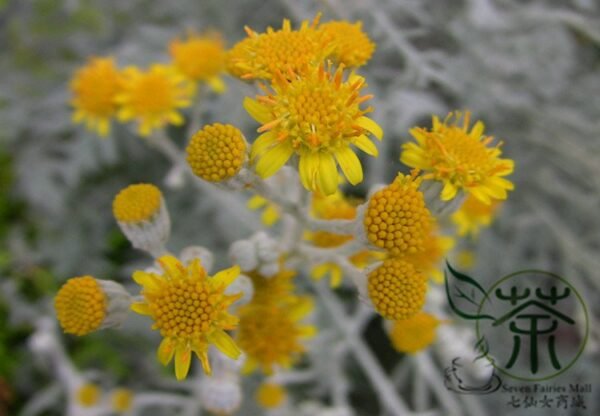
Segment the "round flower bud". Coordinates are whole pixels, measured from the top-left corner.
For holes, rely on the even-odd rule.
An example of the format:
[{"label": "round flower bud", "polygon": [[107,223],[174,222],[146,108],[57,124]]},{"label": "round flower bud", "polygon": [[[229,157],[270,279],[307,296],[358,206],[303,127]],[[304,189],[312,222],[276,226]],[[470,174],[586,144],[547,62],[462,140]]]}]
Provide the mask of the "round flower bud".
[{"label": "round flower bud", "polygon": [[54,304],[58,320],[65,333],[82,336],[100,329],[118,326],[123,322],[129,310],[131,298],[128,292],[119,284],[115,282],[95,279],[91,276],[83,276],[69,279],[61,288],[55,297]]},{"label": "round flower bud", "polygon": [[236,411],[239,407],[242,401],[242,392],[238,382],[227,379],[221,379],[214,377],[206,377],[201,381],[200,400],[204,408],[209,411],[221,415],[229,415]]},{"label": "round flower bud", "polygon": [[120,388],[114,390],[111,395],[111,404],[113,409],[117,412],[126,412],[130,410],[132,405],[133,399],[133,393],[130,389]]},{"label": "round flower bud", "polygon": [[100,388],[96,385],[92,383],[86,383],[79,387],[76,393],[76,399],[79,404],[84,407],[91,407],[99,403],[101,392]]},{"label": "round flower bud", "polygon": [[204,247],[200,246],[189,246],[181,251],[180,256],[181,261],[187,265],[194,259],[199,259],[202,266],[206,272],[210,272],[213,266],[214,262],[214,255],[209,250]]},{"label": "round flower bud", "polygon": [[364,213],[364,231],[369,242],[376,247],[384,249],[395,256],[403,254],[421,252],[425,250],[425,241],[431,233],[432,225],[431,215],[425,204],[423,195],[418,189],[420,182],[412,177],[400,174],[390,185],[374,193],[370,199]]},{"label": "round flower bud", "polygon": [[120,228],[134,247],[148,252],[156,258],[165,252],[164,246],[169,237],[170,231],[170,219],[161,192],[156,186],[149,184],[135,184],[123,189],[116,196],[113,201],[113,214]]},{"label": "round flower bud", "polygon": [[230,245],[229,255],[233,263],[234,263],[240,266],[241,270],[246,272],[254,270],[258,267],[259,263],[254,243],[250,240],[239,240]]},{"label": "round flower bud", "polygon": [[232,125],[215,123],[204,127],[193,136],[186,150],[187,156],[187,162],[195,175],[207,181],[214,182],[221,182],[232,178],[237,175],[247,160],[247,143],[241,131]]},{"label": "round flower bud", "polygon": [[422,273],[416,270],[412,264],[404,260],[396,258],[392,258],[383,262],[383,264],[368,274],[368,293],[376,311],[386,319],[397,320],[407,319],[419,312],[422,308],[424,304],[427,289],[426,278]]},{"label": "round flower bud", "polygon": [[279,407],[285,402],[287,394],[285,388],[278,384],[272,383],[262,383],[256,393],[256,401],[263,407],[267,409],[271,409]]}]

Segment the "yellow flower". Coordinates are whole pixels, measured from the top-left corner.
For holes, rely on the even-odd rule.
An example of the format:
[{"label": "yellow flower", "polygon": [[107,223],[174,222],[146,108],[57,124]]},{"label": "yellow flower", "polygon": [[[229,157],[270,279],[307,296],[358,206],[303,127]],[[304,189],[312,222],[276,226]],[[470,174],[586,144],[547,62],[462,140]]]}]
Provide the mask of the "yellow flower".
[{"label": "yellow flower", "polygon": [[59,322],[65,333],[74,334],[80,336],[90,333],[100,328],[106,316],[106,312],[108,300],[97,280],[91,276],[83,276],[69,279],[61,288],[54,299],[54,305]]},{"label": "yellow flower", "polygon": [[445,255],[451,250],[454,245],[454,239],[451,237],[440,235],[434,233],[424,240],[424,251],[406,255],[405,258],[413,264],[427,276],[431,278],[437,283],[442,283],[444,279],[443,273],[440,268],[440,264],[444,258]]},{"label": "yellow flower", "polygon": [[137,223],[149,220],[159,212],[163,200],[161,191],[155,186],[151,184],[135,184],[122,189],[116,196],[113,201],[113,215],[117,221],[127,223]]},{"label": "yellow flower", "polygon": [[424,304],[427,287],[427,282],[425,276],[414,267],[411,263],[399,258],[393,258],[387,260],[380,266],[368,275],[368,293],[376,311],[385,318],[393,320],[407,319],[416,314],[421,310]]},{"label": "yellow flower", "polygon": [[419,190],[420,178],[415,178],[416,171],[412,176],[399,174],[395,180],[388,186],[373,194],[368,204],[363,221],[367,239],[375,246],[386,250],[395,256],[412,253],[423,252],[425,248],[425,243],[431,234],[432,226],[432,219],[431,214],[425,205],[424,196]]},{"label": "yellow flower", "polygon": [[476,238],[481,228],[489,226],[492,222],[495,215],[500,205],[500,201],[496,200],[492,200],[490,204],[483,203],[478,199],[471,195],[469,195],[458,210],[452,214],[451,219],[458,227],[458,235],[463,236],[470,235]]},{"label": "yellow flower", "polygon": [[272,383],[262,383],[258,389],[256,395],[256,401],[263,407],[267,409],[272,409],[281,406],[286,399],[287,394],[285,388],[278,384]]},{"label": "yellow flower", "polygon": [[362,30],[362,22],[351,23],[344,21],[331,21],[321,25],[318,29],[319,32],[327,42],[334,46],[331,56],[338,62],[350,67],[358,67],[367,63],[371,57],[375,49],[375,45]]},{"label": "yellow flower", "polygon": [[[470,113],[466,112],[463,117],[460,112],[450,113],[442,124],[437,116],[433,116],[433,128],[429,131],[418,126],[410,130],[417,143],[404,143],[401,161],[411,167],[418,168],[427,172],[424,178],[443,182],[444,186],[440,198],[445,201],[453,199],[460,189],[486,204],[490,204],[493,199],[502,200],[507,199],[507,190],[514,190],[514,184],[503,177],[512,173],[514,169],[514,162],[509,159],[501,159],[501,143],[493,145],[493,137],[483,135],[484,123],[478,120],[469,132]],[[458,125],[462,117],[463,123]]]},{"label": "yellow flower", "polygon": [[101,392],[100,388],[96,385],[92,383],[86,383],[79,387],[76,393],[76,399],[79,404],[84,407],[91,407],[99,403]]},{"label": "yellow flower", "polygon": [[352,186],[360,183],[363,178],[362,165],[350,145],[355,146],[368,154],[377,157],[378,151],[367,135],[372,134],[381,140],[383,132],[375,122],[364,115],[372,109],[361,109],[361,104],[372,96],[360,96],[360,90],[366,85],[363,78],[352,74],[345,82],[343,69],[339,68],[333,73],[322,66],[316,67],[306,67],[302,73],[285,78],[278,72],[272,82],[273,91],[253,99],[247,97],[244,101],[244,106],[250,115],[263,125],[258,130],[261,134],[252,145],[251,159],[256,161],[255,171],[264,179],[276,173],[295,153],[299,158],[299,172],[302,183],[306,189],[329,195],[338,189],[337,163]]},{"label": "yellow flower", "polygon": [[249,199],[247,203],[247,207],[252,210],[257,210],[263,208],[265,208],[261,216],[261,221],[267,226],[271,226],[279,220],[281,216],[277,205],[270,202],[262,196],[258,195],[255,195]]},{"label": "yellow flower", "polygon": [[133,393],[130,389],[121,388],[113,391],[111,396],[111,400],[112,408],[117,412],[126,412],[131,409],[132,404],[133,400]]},{"label": "yellow flower", "polygon": [[302,339],[312,337],[316,332],[316,327],[309,325],[303,325],[299,322],[313,309],[312,301],[305,297],[294,297],[281,304],[276,304],[272,302],[264,303],[253,301],[239,309],[240,321],[236,339],[241,349],[246,353],[247,358],[243,368],[244,373],[251,373],[259,366],[265,374],[271,374],[274,366],[289,368],[305,350]]},{"label": "yellow flower", "polygon": [[320,16],[318,15],[311,24],[304,20],[299,30],[292,30],[290,20],[284,19],[282,29],[278,30],[268,27],[266,33],[258,33],[246,26],[245,28],[249,37],[237,43],[228,53],[227,62],[227,69],[232,75],[242,79],[272,79],[277,71],[286,74],[290,71],[295,72],[308,65],[318,65],[327,57],[331,49],[315,29]]},{"label": "yellow flower", "polygon": [[222,92],[226,89],[225,85],[219,76],[225,70],[225,60],[226,54],[221,36],[217,33],[211,33],[200,35],[190,32],[186,40],[174,39],[169,46],[169,51],[175,66],[181,73],[191,80],[205,82],[216,92]]},{"label": "yellow flower", "polygon": [[162,275],[138,271],[134,273],[133,278],[142,288],[143,301],[132,305],[132,310],[143,315],[149,315],[154,321],[153,328],[158,329],[163,339],[158,349],[158,359],[165,366],[175,357],[175,373],[178,380],[185,379],[189,370],[193,351],[198,356],[206,373],[210,374],[211,370],[208,358],[208,344],[213,344],[223,353],[233,359],[237,359],[240,353],[236,344],[225,331],[235,329],[239,319],[227,312],[228,307],[242,295],[224,295],[225,290],[238,276],[240,270],[237,266],[224,270],[209,279],[197,258],[186,267],[171,255],[160,257],[158,262],[163,270]]},{"label": "yellow flower", "polygon": [[121,106],[118,116],[121,121],[137,120],[138,124],[138,133],[143,136],[149,135],[153,129],[161,128],[167,124],[181,125],[184,121],[179,109],[189,107],[195,90],[194,84],[181,75],[172,67],[159,64],[155,64],[147,71],[143,72],[134,67],[128,67],[123,72],[122,92],[115,98]]},{"label": "yellow flower", "polygon": [[420,312],[412,317],[404,320],[398,320],[394,322],[392,329],[389,335],[395,349],[400,352],[413,354],[426,348],[434,342],[436,333],[436,329],[440,322],[435,316],[424,312]]},{"label": "yellow flower", "polygon": [[77,71],[71,81],[70,86],[73,96],[71,103],[75,109],[72,121],[76,123],[85,122],[87,128],[97,132],[101,137],[109,134],[111,118],[116,114],[118,106],[115,99],[121,90],[120,83],[121,76],[112,58],[91,58],[85,66]]},{"label": "yellow flower", "polygon": [[214,182],[220,182],[234,177],[241,169],[246,161],[247,157],[246,153],[247,145],[244,137],[240,130],[233,126],[228,124],[215,123],[215,124],[205,126],[200,130],[194,134],[188,145],[186,150],[188,163],[195,175],[207,181]]}]

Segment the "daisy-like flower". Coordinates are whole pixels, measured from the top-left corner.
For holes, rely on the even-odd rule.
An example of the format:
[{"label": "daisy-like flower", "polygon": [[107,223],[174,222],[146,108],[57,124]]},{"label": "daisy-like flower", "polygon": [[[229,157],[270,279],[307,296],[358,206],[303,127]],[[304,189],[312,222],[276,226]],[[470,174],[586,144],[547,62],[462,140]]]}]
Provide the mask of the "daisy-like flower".
[{"label": "daisy-like flower", "polygon": [[284,19],[282,29],[278,30],[269,27],[265,33],[258,33],[246,26],[245,28],[249,37],[237,43],[228,53],[227,62],[227,69],[232,75],[242,79],[250,80],[255,79],[272,79],[277,71],[286,74],[290,71],[295,72],[309,65],[317,65],[328,56],[332,48],[319,34],[316,29],[320,15],[316,16],[311,25],[308,21],[303,21],[299,30],[292,30],[291,24],[288,19]]},{"label": "daisy-like flower", "polygon": [[121,107],[117,115],[121,121],[137,120],[138,124],[138,133],[142,136],[148,136],[152,130],[160,128],[168,124],[181,125],[185,121],[179,110],[191,106],[191,100],[195,91],[195,86],[182,75],[173,67],[159,64],[151,65],[150,70],[142,71],[135,67],[128,67],[123,71],[122,92],[115,97]]},{"label": "daisy-like flower", "polygon": [[514,161],[500,158],[501,152],[501,143],[493,144],[494,137],[484,135],[484,123],[478,120],[470,129],[470,112],[450,113],[442,123],[437,116],[433,116],[433,126],[431,130],[418,127],[409,130],[416,141],[404,144],[401,161],[410,167],[419,168],[426,172],[424,178],[442,182],[444,186],[441,193],[441,199],[445,201],[452,200],[460,189],[486,204],[490,204],[493,199],[502,200],[507,199],[507,191],[514,189],[513,183],[504,178],[514,171]]},{"label": "daisy-like flower", "polygon": [[265,374],[271,374],[276,366],[288,368],[298,359],[305,350],[302,340],[316,335],[316,328],[311,325],[304,325],[300,321],[313,310],[313,302],[308,297],[295,297],[280,303],[266,303],[252,302],[239,309],[240,323],[236,339],[240,347],[246,354],[246,360],[242,372],[249,373],[260,367]]},{"label": "daisy-like flower", "polygon": [[225,68],[225,60],[226,54],[223,41],[221,37],[218,33],[209,33],[201,35],[191,32],[185,40],[180,39],[176,39],[171,42],[169,46],[169,52],[177,69],[189,79],[194,81],[205,82],[216,92],[220,93],[225,91],[226,87],[220,77]]},{"label": "daisy-like flower", "polygon": [[355,185],[363,180],[362,166],[351,145],[355,146],[371,156],[378,156],[377,148],[367,135],[371,134],[380,140],[383,135],[381,127],[365,115],[371,108],[362,109],[361,104],[370,99],[371,95],[359,96],[366,84],[362,77],[351,75],[344,81],[344,70],[340,67],[334,72],[322,66],[308,67],[298,74],[288,73],[289,78],[277,73],[272,82],[273,92],[265,89],[266,95],[258,96],[256,100],[247,97],[244,101],[244,106],[250,115],[263,125],[257,130],[261,134],[252,145],[251,159],[256,160],[255,170],[263,179],[273,175],[294,155],[299,156],[299,172],[302,183],[306,189],[329,195],[338,189],[338,164],[349,183]]},{"label": "daisy-like flower", "polygon": [[318,31],[328,43],[333,45],[332,56],[336,61],[349,67],[359,67],[366,64],[371,57],[375,49],[375,45],[363,31],[361,22],[352,23],[344,21],[330,21],[319,26]]},{"label": "daisy-like flower", "polygon": [[117,112],[118,106],[115,99],[121,89],[120,81],[121,75],[112,58],[91,58],[85,66],[77,71],[71,81],[70,86],[73,96],[71,103],[75,110],[72,118],[74,123],[84,123],[88,129],[96,132],[101,136],[107,136],[110,131],[110,123],[112,118]]},{"label": "daisy-like flower", "polygon": [[178,380],[186,379],[194,352],[200,360],[205,373],[210,374],[211,370],[208,358],[208,348],[211,343],[230,358],[237,359],[240,351],[235,343],[225,331],[235,329],[239,319],[227,312],[228,307],[242,295],[225,295],[225,290],[238,276],[240,270],[237,266],[224,270],[209,278],[197,258],[186,267],[173,256],[167,255],[157,260],[163,271],[162,275],[137,271],[132,278],[143,287],[142,294],[144,301],[132,304],[132,309],[137,313],[150,316],[154,320],[153,328],[158,329],[163,337],[157,353],[159,361],[165,366],[175,357],[175,375]]},{"label": "daisy-like flower", "polygon": [[481,228],[487,227],[491,224],[498,209],[501,203],[497,200],[492,200],[491,204],[485,204],[478,199],[470,195],[469,195],[458,210],[452,214],[451,219],[458,227],[458,235],[463,237],[469,235],[476,238]]}]

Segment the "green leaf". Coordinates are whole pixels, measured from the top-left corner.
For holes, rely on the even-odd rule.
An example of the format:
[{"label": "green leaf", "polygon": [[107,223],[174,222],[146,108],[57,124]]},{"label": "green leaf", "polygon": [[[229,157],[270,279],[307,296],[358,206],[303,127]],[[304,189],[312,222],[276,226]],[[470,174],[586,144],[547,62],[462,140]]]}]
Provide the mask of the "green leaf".
[{"label": "green leaf", "polygon": [[450,264],[446,262],[449,273],[445,272],[445,285],[447,297],[450,305],[453,311],[464,319],[472,320],[485,319],[490,319],[494,320],[495,318],[489,315],[483,315],[479,314],[480,305],[487,296],[486,292],[480,284],[475,279],[453,269]]}]

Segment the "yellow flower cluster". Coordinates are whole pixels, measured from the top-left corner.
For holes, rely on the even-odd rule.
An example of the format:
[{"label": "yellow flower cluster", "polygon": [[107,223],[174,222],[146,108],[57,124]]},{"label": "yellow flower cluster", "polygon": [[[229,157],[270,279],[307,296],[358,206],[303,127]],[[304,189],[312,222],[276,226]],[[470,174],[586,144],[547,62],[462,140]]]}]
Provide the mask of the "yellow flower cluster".
[{"label": "yellow flower cluster", "polygon": [[240,130],[233,126],[216,123],[204,127],[195,134],[190,141],[186,150],[188,163],[195,175],[205,180],[213,182],[219,182],[233,177],[239,172],[247,158],[246,153],[246,142]]},{"label": "yellow flower cluster", "polygon": [[[246,27],[248,37],[235,45],[228,54],[227,67],[231,74],[245,80],[261,79],[270,82],[270,87],[259,84],[264,94],[255,98],[245,97],[244,106],[250,115],[261,124],[257,131],[262,134],[252,144],[251,159],[257,173],[263,178],[272,176],[293,157],[298,159],[298,167],[302,183],[306,189],[327,195],[335,193],[338,187],[338,167],[351,184],[356,185],[363,180],[362,166],[352,146],[376,158],[379,152],[369,136],[381,139],[383,135],[381,128],[365,115],[373,109],[361,106],[373,96],[361,94],[366,85],[365,80],[353,72],[349,74],[344,71],[344,67],[357,67],[367,62],[375,46],[362,31],[360,23],[354,25],[344,22],[330,22],[319,26],[319,16],[310,24],[304,21],[299,30],[293,30],[289,21],[285,19],[281,31],[268,28],[265,33],[258,33]],[[328,59],[334,59],[339,66],[334,67]]]},{"label": "yellow flower cluster", "polygon": [[54,306],[56,311],[57,317],[64,332],[80,336],[85,335],[99,329],[106,316],[107,299],[96,279],[91,276],[83,276],[69,279],[61,288],[57,294],[54,301]]},{"label": "yellow flower cluster", "polygon": [[259,368],[266,374],[271,374],[276,366],[287,368],[294,364],[305,350],[302,340],[313,336],[316,332],[316,328],[310,325],[305,325],[300,322],[313,310],[313,302],[309,297],[293,295],[294,286],[291,280],[294,276],[294,272],[283,270],[268,279],[257,273],[249,273],[254,285],[254,295],[251,302],[239,309],[240,322],[236,340],[247,356],[243,371],[249,373]]},{"label": "yellow flower cluster", "polygon": [[137,271],[132,277],[142,288],[143,301],[133,304],[131,309],[138,313],[149,316],[154,320],[153,328],[159,330],[163,339],[158,350],[158,359],[165,366],[175,357],[175,376],[179,380],[186,378],[192,359],[192,352],[198,356],[205,372],[210,375],[211,369],[208,357],[208,348],[211,343],[230,358],[237,359],[240,351],[235,343],[225,331],[235,329],[239,319],[227,312],[228,307],[242,295],[228,295],[224,293],[226,289],[239,275],[239,266],[224,270],[209,278],[198,259],[193,260],[187,267],[174,257],[169,255],[157,259],[164,273],[162,275]]},{"label": "yellow flower cluster", "polygon": [[73,121],[77,123],[83,122],[89,130],[95,131],[101,136],[108,136],[111,120],[116,116],[121,122],[134,121],[138,124],[137,132],[142,136],[147,136],[153,131],[164,127],[169,124],[182,125],[184,120],[181,110],[190,106],[196,90],[196,83],[206,83],[216,92],[224,92],[225,86],[219,75],[225,70],[225,61],[226,53],[223,42],[218,34],[210,33],[203,35],[190,33],[186,39],[174,39],[168,47],[172,60],[170,64],[152,64],[147,70],[131,66],[121,70],[117,68],[112,58],[91,58],[86,65],[75,72],[70,84],[72,96],[71,104],[74,108]]},{"label": "yellow flower cluster", "polygon": [[157,187],[151,184],[135,184],[127,187],[119,192],[113,201],[113,214],[117,221],[128,223],[139,223],[143,221],[149,221],[152,217],[158,213],[162,203],[162,193]]}]

